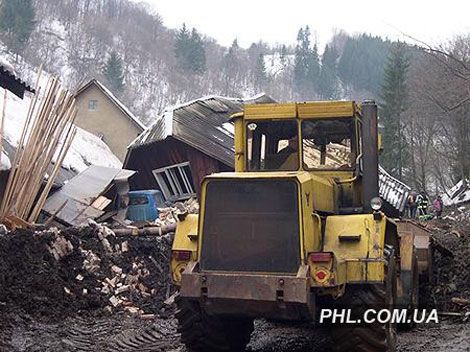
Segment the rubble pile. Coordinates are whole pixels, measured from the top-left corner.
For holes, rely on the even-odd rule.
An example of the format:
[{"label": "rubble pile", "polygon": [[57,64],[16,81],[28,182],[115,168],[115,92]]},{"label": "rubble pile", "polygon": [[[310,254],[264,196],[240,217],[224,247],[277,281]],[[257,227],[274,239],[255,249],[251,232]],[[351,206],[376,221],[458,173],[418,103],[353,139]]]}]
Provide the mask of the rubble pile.
[{"label": "rubble pile", "polygon": [[430,293],[431,303],[443,311],[455,311],[470,310],[470,221],[455,221],[449,218],[434,220],[427,225],[432,232],[433,264],[433,278]]},{"label": "rubble pile", "polygon": [[124,311],[146,318],[165,315],[166,306],[163,302],[172,296],[172,289],[168,265],[173,233],[160,236],[117,236],[107,227],[91,222],[89,226],[59,230],[55,229],[39,232],[20,230],[0,235],[0,306],[19,307],[30,314],[56,316],[83,311],[105,312]]}]

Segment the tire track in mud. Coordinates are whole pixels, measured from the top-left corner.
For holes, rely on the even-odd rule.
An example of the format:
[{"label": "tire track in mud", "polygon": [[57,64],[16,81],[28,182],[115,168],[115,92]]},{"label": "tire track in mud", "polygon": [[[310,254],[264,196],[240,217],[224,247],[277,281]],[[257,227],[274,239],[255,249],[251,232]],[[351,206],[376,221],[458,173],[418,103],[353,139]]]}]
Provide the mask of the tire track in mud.
[{"label": "tire track in mud", "polygon": [[170,320],[158,320],[154,322],[150,322],[138,321],[138,319],[131,319],[131,323],[126,321],[122,324],[113,320],[99,320],[95,322],[87,320],[77,324],[66,332],[67,336],[62,341],[66,351],[88,352],[92,351],[115,352],[129,352],[134,351],[151,352],[169,351],[179,346],[180,344],[175,322]]},{"label": "tire track in mud", "polygon": [[[69,317],[59,322],[39,321],[28,316],[11,313],[5,316],[0,313],[0,351],[5,352],[131,352],[139,351],[146,352],[187,352],[180,340],[175,319],[158,319],[150,321],[123,315],[92,317]],[[246,352],[331,352],[331,340],[328,331],[304,325],[266,322],[262,320],[256,321],[254,333]],[[427,352],[434,351],[459,352],[470,351],[470,324],[444,323],[432,327],[422,326],[410,332],[398,334],[397,352]]]}]

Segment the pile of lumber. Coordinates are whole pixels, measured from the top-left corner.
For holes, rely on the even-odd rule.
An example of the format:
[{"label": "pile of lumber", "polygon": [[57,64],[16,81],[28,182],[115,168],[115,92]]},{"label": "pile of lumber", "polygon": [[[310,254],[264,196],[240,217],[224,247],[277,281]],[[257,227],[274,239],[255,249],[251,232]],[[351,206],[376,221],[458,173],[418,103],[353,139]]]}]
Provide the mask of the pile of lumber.
[{"label": "pile of lumber", "polygon": [[74,137],[76,130],[73,124],[77,111],[74,96],[62,88],[57,78],[51,77],[48,81],[43,95],[39,86],[40,74],[36,86],[36,95],[32,98],[24,126],[14,158],[5,192],[0,208],[0,222],[4,223],[11,228],[22,227],[28,227],[28,224],[34,223],[37,219]]}]

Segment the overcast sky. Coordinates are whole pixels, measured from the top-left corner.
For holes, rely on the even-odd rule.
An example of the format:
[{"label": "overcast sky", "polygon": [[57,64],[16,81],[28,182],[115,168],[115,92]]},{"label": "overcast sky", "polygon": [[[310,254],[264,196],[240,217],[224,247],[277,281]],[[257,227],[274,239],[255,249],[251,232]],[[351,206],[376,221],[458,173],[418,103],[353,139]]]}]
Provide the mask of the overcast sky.
[{"label": "overcast sky", "polygon": [[179,28],[184,21],[189,27],[195,27],[204,34],[214,38],[222,45],[229,46],[235,37],[242,47],[247,47],[253,42],[262,40],[271,44],[280,43],[294,44],[299,26],[309,25],[314,32],[321,47],[330,39],[335,30],[343,29],[350,33],[365,32],[389,37],[391,39],[405,39],[400,31],[433,44],[444,42],[456,35],[470,32],[470,1],[442,0],[373,0],[292,0],[288,1],[248,0],[225,1],[221,0],[132,0],[136,2],[148,2],[162,18],[165,25],[171,28]]}]

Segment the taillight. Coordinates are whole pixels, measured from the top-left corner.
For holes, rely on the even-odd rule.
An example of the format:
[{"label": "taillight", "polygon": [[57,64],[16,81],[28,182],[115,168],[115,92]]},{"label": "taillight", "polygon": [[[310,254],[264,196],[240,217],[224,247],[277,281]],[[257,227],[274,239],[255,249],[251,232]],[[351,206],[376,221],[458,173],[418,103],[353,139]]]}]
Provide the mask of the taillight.
[{"label": "taillight", "polygon": [[173,251],[172,252],[172,258],[178,261],[189,261],[191,258],[191,251],[175,250]]},{"label": "taillight", "polygon": [[332,253],[328,252],[315,252],[309,254],[309,257],[312,262],[328,262],[332,260]]},{"label": "taillight", "polygon": [[323,268],[319,268],[321,269],[316,270],[314,274],[314,277],[317,282],[322,283],[326,283],[330,277],[330,273],[327,269]]}]

